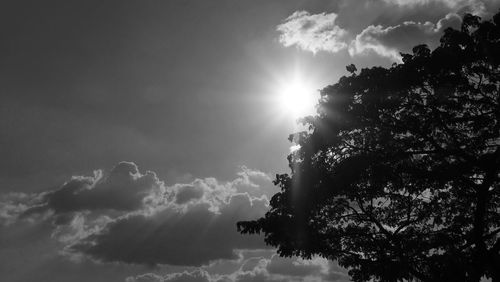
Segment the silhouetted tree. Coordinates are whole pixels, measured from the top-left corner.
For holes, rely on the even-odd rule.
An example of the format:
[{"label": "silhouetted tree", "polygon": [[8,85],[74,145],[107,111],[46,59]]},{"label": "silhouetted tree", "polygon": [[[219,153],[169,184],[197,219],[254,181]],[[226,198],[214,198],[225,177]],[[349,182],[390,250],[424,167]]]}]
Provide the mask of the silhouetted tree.
[{"label": "silhouetted tree", "polygon": [[264,217],[254,221],[238,222],[238,230],[243,233],[264,233],[266,243],[276,247],[280,255],[309,258],[316,254],[335,261],[348,269],[353,281],[399,281],[406,280],[435,281],[478,281],[484,276],[500,281],[500,86],[500,12],[490,21],[481,21],[478,16],[464,15],[461,30],[447,29],[433,52],[425,45],[416,46],[411,54],[402,54],[402,63],[388,68],[376,67],[361,70],[358,75],[354,66],[348,66],[349,75],[322,90],[317,116],[302,119],[309,130],[291,135],[289,139],[301,146],[289,156],[291,175],[277,175],[275,182],[282,190],[271,198],[271,209]]}]

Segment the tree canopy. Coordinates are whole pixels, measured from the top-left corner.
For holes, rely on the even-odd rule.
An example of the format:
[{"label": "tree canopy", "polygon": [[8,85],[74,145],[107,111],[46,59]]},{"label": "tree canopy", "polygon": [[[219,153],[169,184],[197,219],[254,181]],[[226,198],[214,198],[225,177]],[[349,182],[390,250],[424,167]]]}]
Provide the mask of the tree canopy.
[{"label": "tree canopy", "polygon": [[468,14],[463,17],[461,30],[446,29],[438,47],[431,51],[426,45],[415,46],[412,54],[402,54],[402,63],[386,68],[381,67],[365,68],[358,72],[354,64],[346,67],[350,74],[339,79],[338,83],[322,88],[317,114],[301,120],[309,130],[290,135],[289,139],[301,147],[288,156],[291,173],[277,175],[274,183],[282,189],[270,200],[270,209],[262,219],[237,223],[241,233],[264,233],[266,243],[276,247],[279,255],[309,257],[317,255],[336,261],[346,268],[354,281],[397,281],[408,280],[431,281],[478,281],[485,276],[500,282],[500,12],[491,20],[482,22],[479,17]]}]

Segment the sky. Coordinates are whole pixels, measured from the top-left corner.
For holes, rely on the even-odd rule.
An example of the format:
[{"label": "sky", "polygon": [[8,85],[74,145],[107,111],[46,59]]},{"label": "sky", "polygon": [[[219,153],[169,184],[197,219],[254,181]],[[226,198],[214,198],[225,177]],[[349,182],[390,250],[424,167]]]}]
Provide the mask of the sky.
[{"label": "sky", "polygon": [[264,215],[277,188],[271,183],[275,174],[289,172],[286,157],[294,147],[287,139],[289,134],[302,129],[296,121],[299,116],[314,113],[313,103],[321,89],[347,74],[345,66],[354,63],[357,67],[388,66],[401,61],[400,52],[410,52],[413,46],[423,43],[435,48],[445,27],[460,27],[460,16],[469,11],[487,19],[500,9],[499,0],[311,0],[203,0],[17,1],[2,1],[0,10],[0,164],[0,275],[4,281],[107,281],[140,282],[196,281],[349,281],[347,271],[333,262],[317,257],[308,260],[279,257],[260,235],[240,235],[236,230],[236,221],[255,219]]}]

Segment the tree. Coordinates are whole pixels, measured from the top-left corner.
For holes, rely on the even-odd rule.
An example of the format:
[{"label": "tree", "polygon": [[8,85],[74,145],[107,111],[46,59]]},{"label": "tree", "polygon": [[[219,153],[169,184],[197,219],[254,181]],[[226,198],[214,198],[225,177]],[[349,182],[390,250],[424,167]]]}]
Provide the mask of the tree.
[{"label": "tree", "polygon": [[468,14],[463,17],[461,30],[446,29],[438,47],[432,51],[425,45],[414,46],[412,54],[402,54],[402,62],[389,68],[377,67],[362,70],[357,74],[354,65],[348,66],[349,75],[320,91],[321,96],[316,116],[305,117],[302,121],[308,130],[291,135],[289,139],[301,146],[288,157],[291,174],[277,175],[274,183],[282,189],[270,200],[270,209],[262,219],[237,223],[241,233],[264,233],[266,243],[276,247],[280,256],[300,256],[306,258],[317,255],[336,261],[346,268],[354,281],[413,281],[478,281],[484,276],[500,281],[500,32],[500,12],[490,21],[481,21],[479,17]]}]

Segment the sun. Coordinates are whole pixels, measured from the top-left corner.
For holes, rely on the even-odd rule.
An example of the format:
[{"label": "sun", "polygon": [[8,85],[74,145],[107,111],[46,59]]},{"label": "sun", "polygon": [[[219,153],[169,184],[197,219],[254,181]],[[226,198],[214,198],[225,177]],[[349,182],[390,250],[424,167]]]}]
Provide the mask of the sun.
[{"label": "sun", "polygon": [[294,79],[284,83],[280,87],[278,93],[278,103],[282,111],[290,115],[295,119],[301,117],[315,114],[315,106],[318,101],[318,91],[314,89],[311,85],[299,77]]}]

